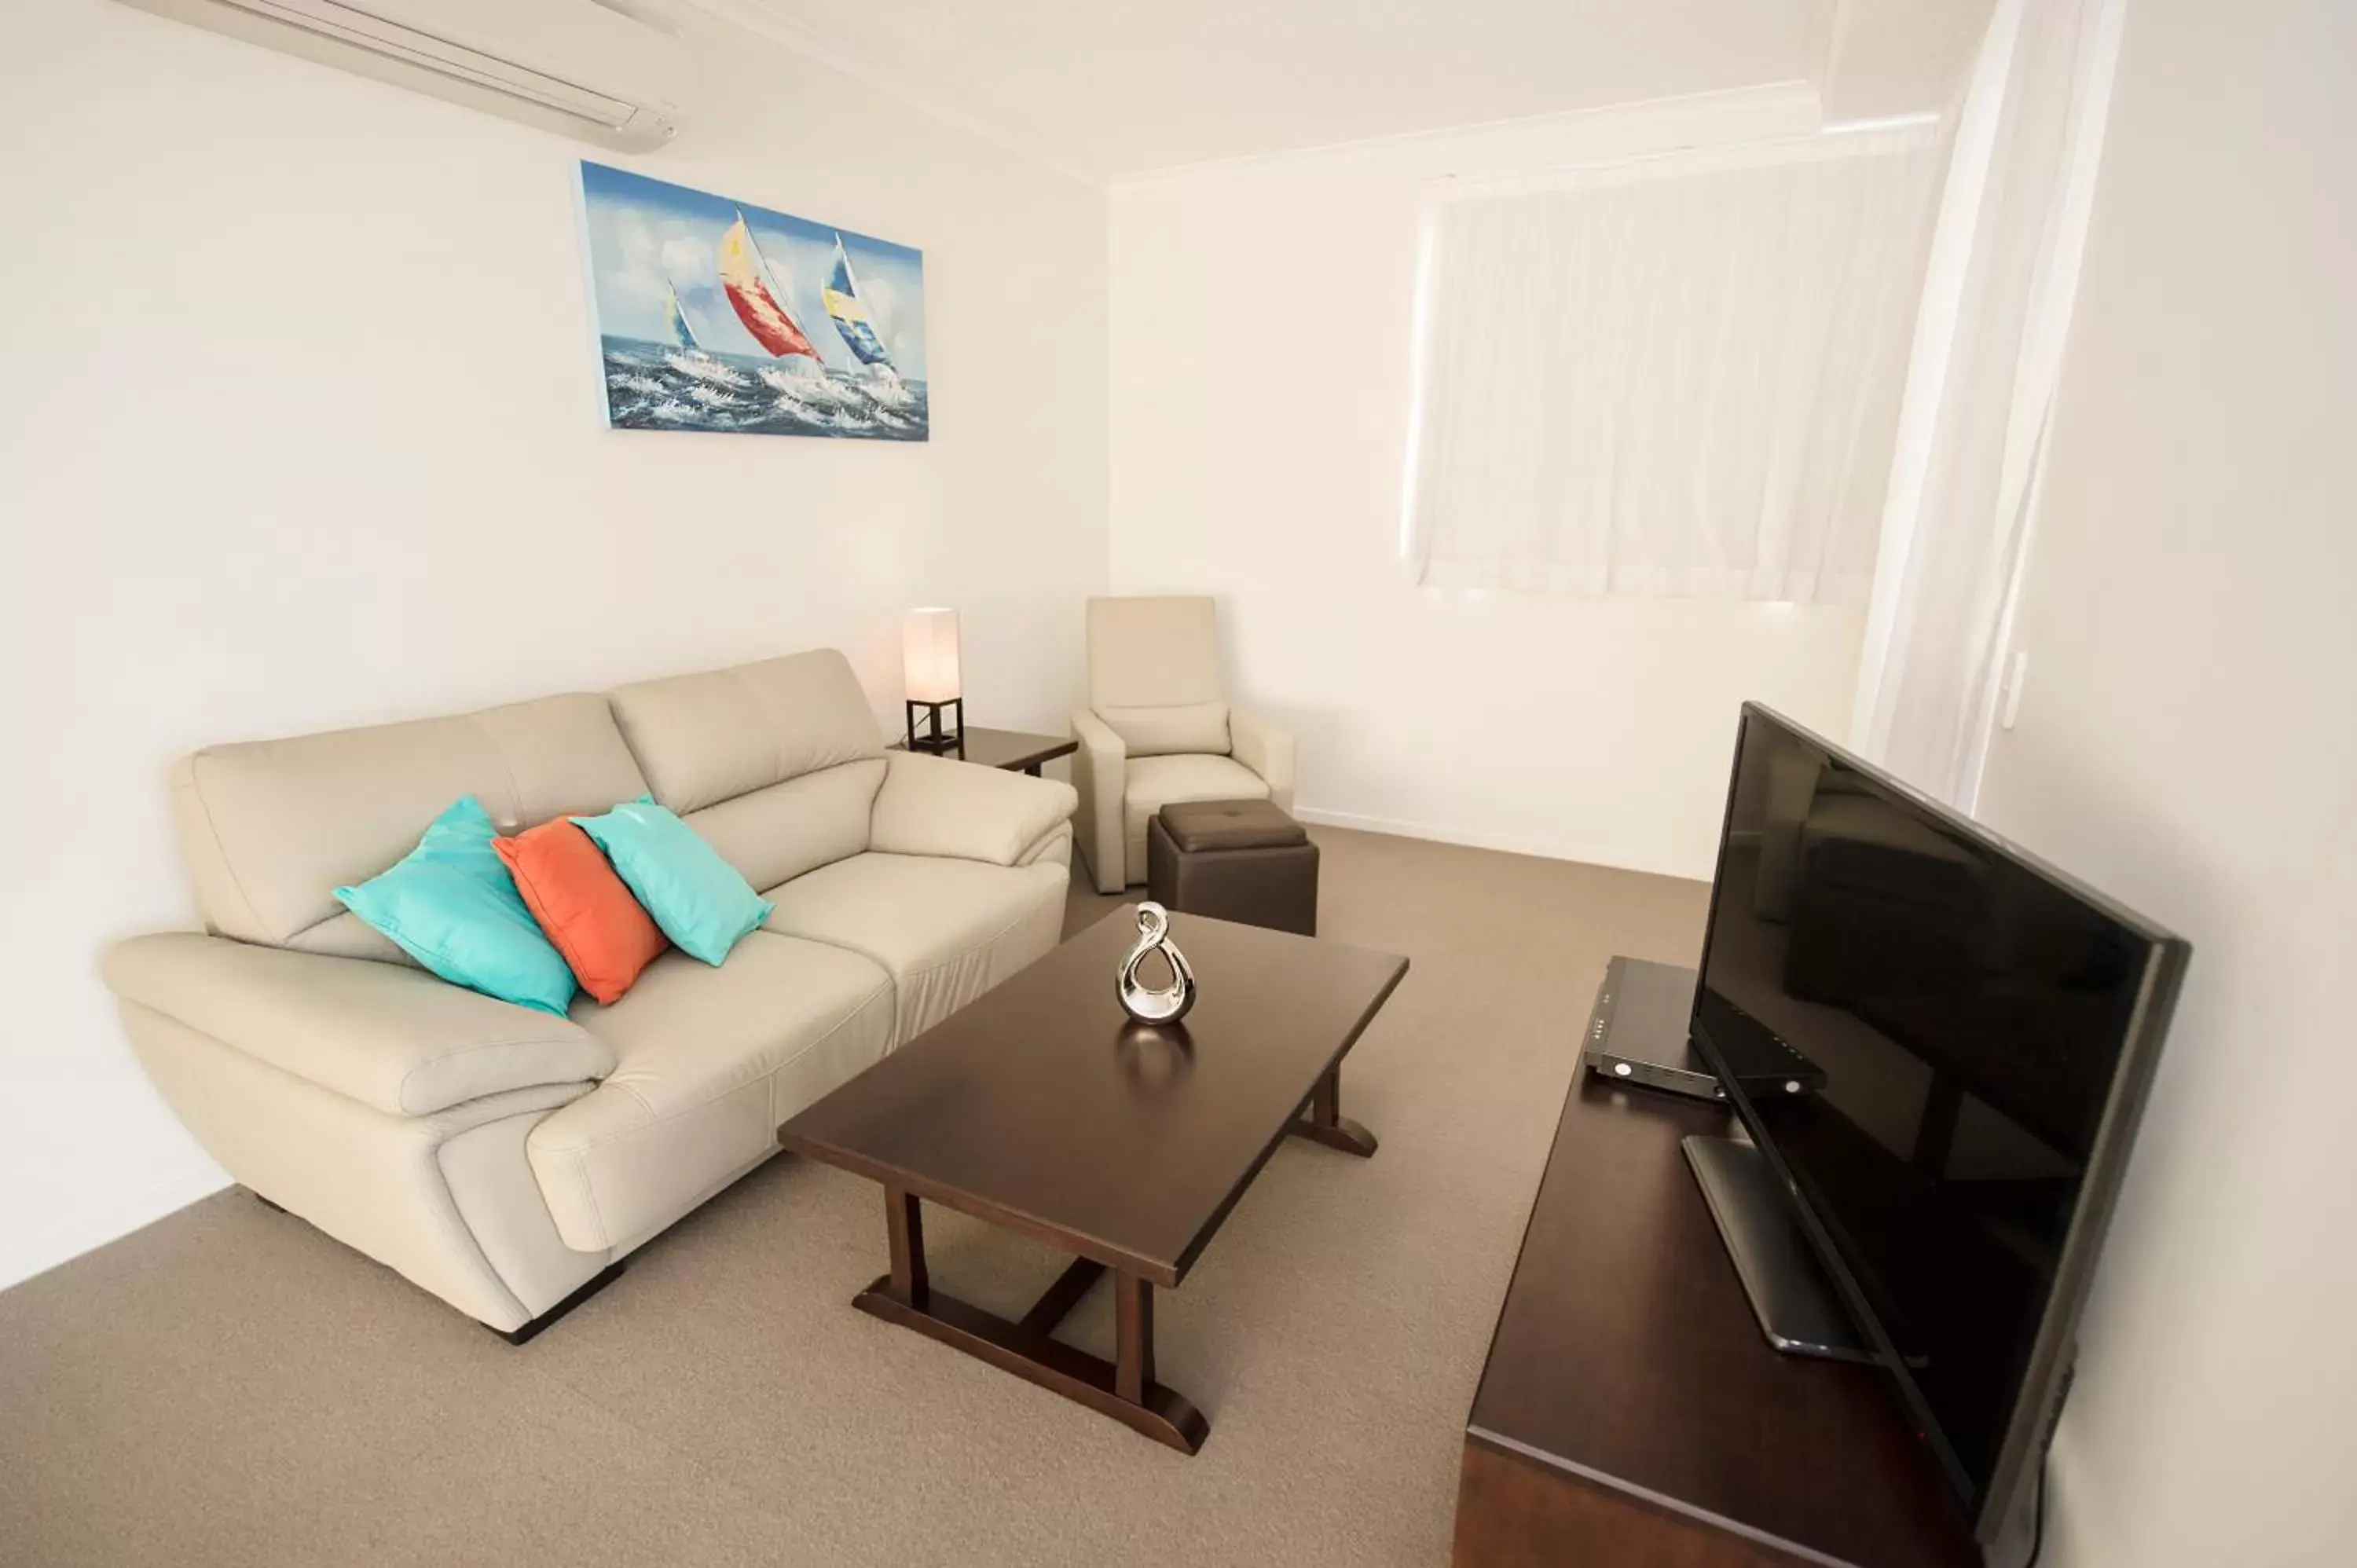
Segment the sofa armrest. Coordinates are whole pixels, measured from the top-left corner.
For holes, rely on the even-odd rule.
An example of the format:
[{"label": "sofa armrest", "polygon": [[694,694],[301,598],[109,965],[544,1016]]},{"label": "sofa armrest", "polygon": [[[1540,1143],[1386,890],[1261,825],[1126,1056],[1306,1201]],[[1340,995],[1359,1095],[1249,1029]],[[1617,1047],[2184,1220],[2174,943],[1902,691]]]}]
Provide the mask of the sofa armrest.
[{"label": "sofa armrest", "polygon": [[1291,810],[1295,782],[1295,740],[1289,733],[1275,727],[1259,716],[1240,708],[1232,708],[1230,714],[1231,741],[1233,757],[1268,783],[1271,800],[1283,810]]},{"label": "sofa armrest", "polygon": [[1072,714],[1071,730],[1081,747],[1073,756],[1071,771],[1080,799],[1075,822],[1079,844],[1100,893],[1119,894],[1126,884],[1124,803],[1126,782],[1126,747],[1121,736],[1092,712],[1084,708]]},{"label": "sofa armrest", "polygon": [[1010,866],[1074,813],[1076,798],[1070,785],[920,753],[888,751],[888,771],[874,801],[869,848],[879,853],[950,857]]},{"label": "sofa armrest", "polygon": [[1059,824],[1025,849],[1015,863],[1019,866],[1052,862],[1070,867],[1073,833],[1070,821]]},{"label": "sofa armrest", "polygon": [[481,1097],[514,1090],[600,1079],[615,1069],[615,1058],[606,1044],[570,1021],[486,996],[409,966],[306,953],[194,933],[161,933],[119,941],[103,957],[102,976],[112,992],[285,1072],[392,1115],[425,1116]]}]

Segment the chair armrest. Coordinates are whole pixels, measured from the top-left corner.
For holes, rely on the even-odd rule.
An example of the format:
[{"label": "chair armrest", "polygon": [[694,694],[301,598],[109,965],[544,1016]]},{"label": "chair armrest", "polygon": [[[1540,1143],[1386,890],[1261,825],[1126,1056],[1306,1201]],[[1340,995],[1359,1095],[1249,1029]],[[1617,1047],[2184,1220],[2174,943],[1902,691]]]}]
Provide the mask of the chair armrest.
[{"label": "chair armrest", "polygon": [[161,933],[119,941],[104,956],[102,974],[112,992],[292,1075],[389,1114],[423,1117],[502,1090],[602,1079],[617,1066],[608,1045],[570,1021],[487,996],[402,964],[305,953],[194,933]]},{"label": "chair armrest", "polygon": [[1074,813],[1077,797],[1070,785],[920,753],[888,751],[888,771],[874,801],[869,848],[880,853],[951,857],[1009,866]]},{"label": "chair armrest", "polygon": [[1072,780],[1080,797],[1075,823],[1079,843],[1099,892],[1119,894],[1126,884],[1124,803],[1126,781],[1126,748],[1120,736],[1089,709],[1074,712],[1071,728],[1080,746],[1071,761]]},{"label": "chair armrest", "polygon": [[1230,714],[1231,741],[1233,758],[1262,778],[1269,787],[1271,800],[1282,809],[1290,810],[1294,792],[1296,747],[1293,736],[1255,714],[1239,708],[1232,708]]}]

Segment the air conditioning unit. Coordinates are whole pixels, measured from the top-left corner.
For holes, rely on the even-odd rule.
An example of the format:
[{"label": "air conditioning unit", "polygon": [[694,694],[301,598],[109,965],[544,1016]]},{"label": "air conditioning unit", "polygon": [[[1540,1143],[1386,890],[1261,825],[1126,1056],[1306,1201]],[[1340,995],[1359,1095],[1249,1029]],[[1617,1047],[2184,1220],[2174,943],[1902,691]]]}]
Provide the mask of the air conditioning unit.
[{"label": "air conditioning unit", "polygon": [[143,9],[621,150],[642,151],[661,146],[676,133],[687,77],[686,48],[676,37],[602,0],[124,0]]}]

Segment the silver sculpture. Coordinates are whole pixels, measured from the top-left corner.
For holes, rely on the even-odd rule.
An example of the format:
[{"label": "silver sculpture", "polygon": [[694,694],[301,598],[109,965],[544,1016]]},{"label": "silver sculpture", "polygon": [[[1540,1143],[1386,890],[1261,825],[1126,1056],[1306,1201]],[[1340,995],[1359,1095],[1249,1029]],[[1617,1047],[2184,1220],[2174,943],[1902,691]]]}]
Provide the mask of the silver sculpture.
[{"label": "silver sculpture", "polygon": [[[1162,906],[1148,899],[1137,905],[1138,939],[1118,970],[1115,991],[1122,1006],[1130,1016],[1146,1024],[1173,1024],[1182,1019],[1194,1004],[1197,986],[1192,968],[1178,949],[1168,940],[1168,915]],[[1147,955],[1159,950],[1172,972],[1171,984],[1160,989],[1148,988],[1138,980],[1138,970]]]}]

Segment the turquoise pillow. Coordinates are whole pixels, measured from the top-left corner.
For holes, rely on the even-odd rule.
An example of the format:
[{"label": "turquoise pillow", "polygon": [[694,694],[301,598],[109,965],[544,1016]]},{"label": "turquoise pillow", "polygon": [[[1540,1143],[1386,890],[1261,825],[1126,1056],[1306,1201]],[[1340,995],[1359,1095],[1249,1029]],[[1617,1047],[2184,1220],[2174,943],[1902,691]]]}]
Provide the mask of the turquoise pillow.
[{"label": "turquoise pillow", "polygon": [[710,965],[720,965],[736,944],[770,918],[775,905],[759,897],[739,874],[679,817],[644,795],[601,816],[571,819],[602,848],[623,882],[674,946]]},{"label": "turquoise pillow", "polygon": [[450,806],[429,825],[414,850],[382,874],[357,886],[337,887],[334,895],[356,914],[443,979],[514,1004],[563,1016],[576,992],[576,981],[563,956],[547,940],[491,844],[497,830],[478,800],[469,795]]}]

